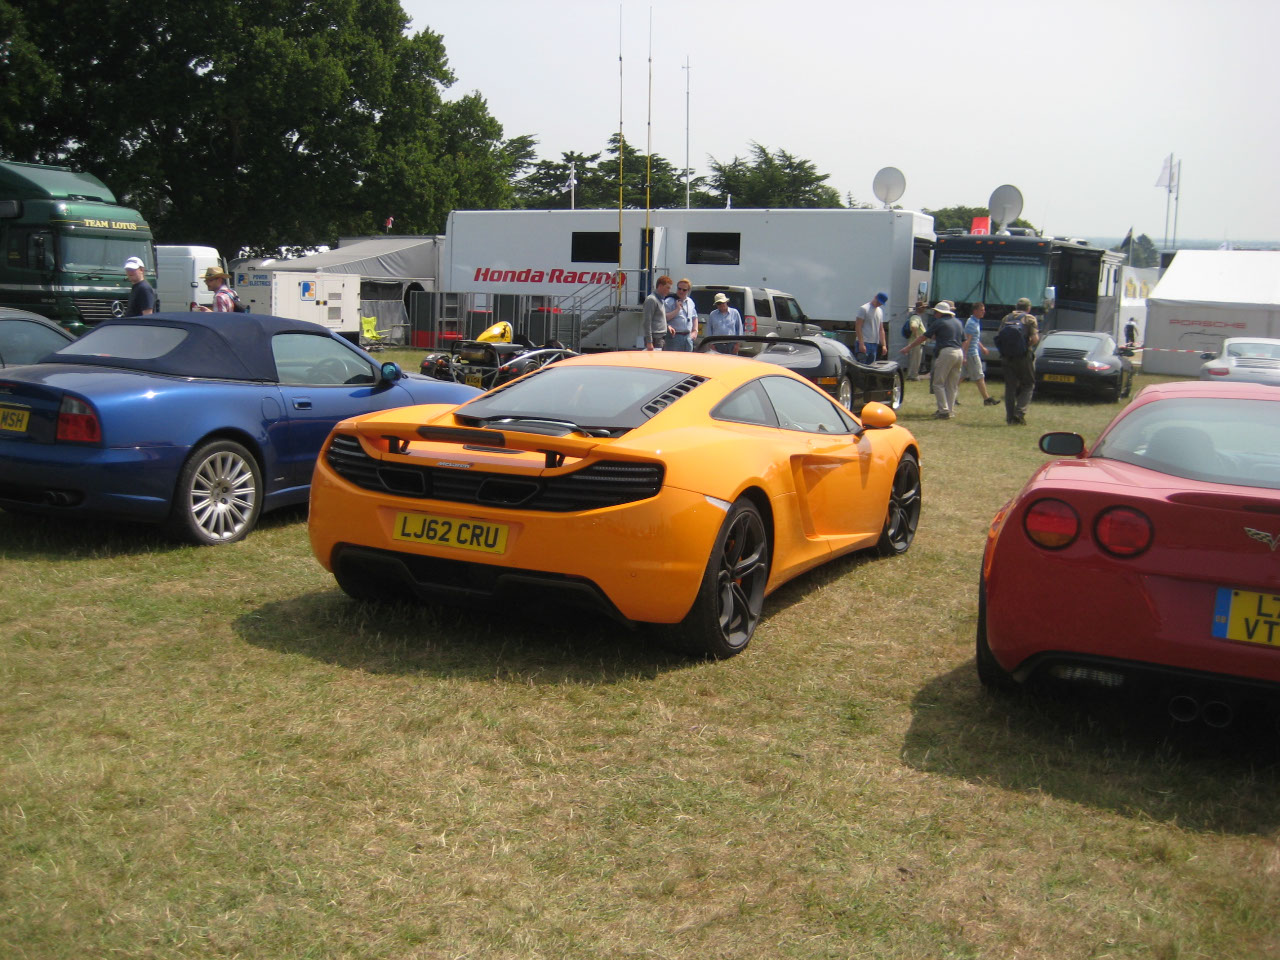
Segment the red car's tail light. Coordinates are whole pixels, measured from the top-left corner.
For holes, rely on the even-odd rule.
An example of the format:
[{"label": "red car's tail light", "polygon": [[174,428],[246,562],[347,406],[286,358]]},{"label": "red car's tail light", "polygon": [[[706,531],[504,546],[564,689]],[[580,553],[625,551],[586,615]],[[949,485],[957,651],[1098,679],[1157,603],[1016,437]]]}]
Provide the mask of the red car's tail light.
[{"label": "red car's tail light", "polygon": [[1144,552],[1152,543],[1154,532],[1151,522],[1146,515],[1135,509],[1127,507],[1114,507],[1102,512],[1095,523],[1094,534],[1100,546],[1107,552],[1119,557],[1132,557]]},{"label": "red car's tail light", "polygon": [[1080,527],[1079,517],[1073,508],[1065,502],[1054,499],[1042,499],[1032,504],[1025,514],[1023,524],[1028,537],[1037,544],[1048,549],[1058,549],[1068,546],[1077,538]]},{"label": "red car's tail light", "polygon": [[64,396],[61,402],[56,423],[56,441],[96,443],[101,441],[101,428],[97,413],[89,404],[69,396]]}]

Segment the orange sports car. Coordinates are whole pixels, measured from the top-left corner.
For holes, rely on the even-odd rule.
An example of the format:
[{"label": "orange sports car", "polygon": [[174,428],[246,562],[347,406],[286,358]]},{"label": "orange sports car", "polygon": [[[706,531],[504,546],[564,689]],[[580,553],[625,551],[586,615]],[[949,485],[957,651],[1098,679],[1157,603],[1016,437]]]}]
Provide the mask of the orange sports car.
[{"label": "orange sports car", "polygon": [[314,554],[348,594],[360,600],[453,599],[491,606],[536,600],[589,605],[627,623],[664,624],[667,641],[700,656],[729,657],[746,648],[759,621],[764,597],[782,583],[834,557],[867,547],[892,556],[910,548],[921,511],[918,443],[886,406],[870,402],[856,418],[815,386],[787,370],[731,355],[636,351],[569,357],[459,405],[414,405],[339,422],[321,452],[312,483],[309,528]]}]

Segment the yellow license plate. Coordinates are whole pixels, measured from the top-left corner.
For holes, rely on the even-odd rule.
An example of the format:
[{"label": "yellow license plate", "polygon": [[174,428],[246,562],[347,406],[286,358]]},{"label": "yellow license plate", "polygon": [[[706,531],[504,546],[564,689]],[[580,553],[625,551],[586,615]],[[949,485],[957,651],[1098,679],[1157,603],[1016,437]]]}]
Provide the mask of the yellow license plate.
[{"label": "yellow license plate", "polygon": [[458,518],[401,512],[396,515],[393,538],[400,541],[447,546],[492,554],[502,554],[506,550],[508,526]]},{"label": "yellow license plate", "polygon": [[1280,647],[1280,595],[1261,593],[1219,587],[1216,597],[1213,625],[1213,636],[1225,639],[1247,642],[1276,647]]},{"label": "yellow license plate", "polygon": [[1042,379],[1047,382],[1070,383],[1074,383],[1076,379],[1074,375],[1049,374],[1045,374]]},{"label": "yellow license plate", "polygon": [[465,383],[467,385],[479,388],[483,387],[483,375],[476,373],[467,373],[465,376]]},{"label": "yellow license plate", "polygon": [[0,406],[0,430],[16,432],[27,432],[29,417],[29,410],[20,408]]}]

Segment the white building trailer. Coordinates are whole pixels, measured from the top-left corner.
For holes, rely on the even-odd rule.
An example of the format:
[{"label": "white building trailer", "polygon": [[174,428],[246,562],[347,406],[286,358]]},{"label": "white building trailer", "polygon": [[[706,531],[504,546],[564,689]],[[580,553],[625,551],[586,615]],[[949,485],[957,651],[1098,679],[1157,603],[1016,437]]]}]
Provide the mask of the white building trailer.
[{"label": "white building trailer", "polygon": [[[890,296],[886,314],[891,340],[901,341],[898,332],[918,296],[927,293],[935,235],[931,216],[908,210],[813,209],[613,210],[553,211],[453,211],[448,218],[438,289],[455,294],[519,299],[513,313],[518,324],[535,317],[530,336],[537,341],[548,335],[587,349],[634,347],[635,317],[654,277],[664,274],[702,284],[731,284],[775,288],[793,295],[816,323],[851,326],[858,307],[882,290]],[[704,313],[711,304],[696,304]]]}]

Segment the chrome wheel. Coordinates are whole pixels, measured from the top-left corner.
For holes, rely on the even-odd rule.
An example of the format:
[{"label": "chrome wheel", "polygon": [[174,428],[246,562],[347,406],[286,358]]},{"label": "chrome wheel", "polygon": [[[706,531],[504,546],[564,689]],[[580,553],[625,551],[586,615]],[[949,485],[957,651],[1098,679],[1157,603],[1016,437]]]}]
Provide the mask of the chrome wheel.
[{"label": "chrome wheel", "polygon": [[261,510],[261,475],[255,460],[244,447],[229,441],[219,441],[206,445],[195,452],[183,468],[175,495],[170,524],[177,535],[192,542],[208,544],[230,543],[242,539],[254,526]]},{"label": "chrome wheel", "polygon": [[852,409],[853,399],[853,388],[850,380],[848,376],[842,377],[838,386],[837,397],[839,403],[847,409]]},{"label": "chrome wheel", "polygon": [[895,376],[889,402],[890,408],[896,412],[901,408],[903,400],[905,388],[905,376],[900,370]]}]

